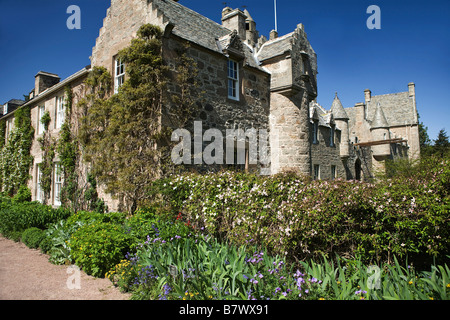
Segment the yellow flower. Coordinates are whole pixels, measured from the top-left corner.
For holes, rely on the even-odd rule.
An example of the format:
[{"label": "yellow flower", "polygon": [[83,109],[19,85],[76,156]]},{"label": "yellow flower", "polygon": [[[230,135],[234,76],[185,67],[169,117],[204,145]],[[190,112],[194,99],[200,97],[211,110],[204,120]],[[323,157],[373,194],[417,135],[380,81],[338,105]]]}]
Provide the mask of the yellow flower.
[{"label": "yellow flower", "polygon": [[445,286],[448,288],[450,288],[450,283],[449,283]]},{"label": "yellow flower", "polygon": [[323,298],[319,298],[319,300],[326,300]]},{"label": "yellow flower", "polygon": [[411,285],[413,284],[413,281],[410,281],[408,282],[410,286]]},{"label": "yellow flower", "polygon": [[434,300],[434,298],[433,297],[429,297],[430,300]]}]

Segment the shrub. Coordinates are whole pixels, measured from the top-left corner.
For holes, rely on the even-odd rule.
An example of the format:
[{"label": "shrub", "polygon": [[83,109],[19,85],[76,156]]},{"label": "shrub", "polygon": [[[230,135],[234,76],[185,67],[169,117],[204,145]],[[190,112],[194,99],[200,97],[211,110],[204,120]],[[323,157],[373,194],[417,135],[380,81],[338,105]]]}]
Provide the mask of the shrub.
[{"label": "shrub", "polygon": [[40,229],[33,227],[25,230],[22,235],[22,240],[25,245],[30,248],[35,249],[39,248],[39,246],[41,242],[45,237],[44,231]]},{"label": "shrub", "polygon": [[27,202],[31,201],[32,198],[31,191],[27,186],[23,185],[19,188],[19,189],[17,193],[12,199],[13,202]]},{"label": "shrub", "polygon": [[450,209],[450,159],[425,159],[414,168],[416,175],[400,174],[394,179],[385,179],[375,183],[366,183],[351,181],[311,181],[292,174],[264,177],[241,173],[224,172],[203,175],[186,174],[156,181],[150,188],[155,196],[155,202],[169,208],[173,213],[182,212],[182,217],[197,229],[205,228],[207,232],[219,239],[239,245],[255,244],[265,247],[272,254],[286,255],[292,261],[319,258],[324,254],[331,257],[337,254],[344,257],[354,257],[359,255],[364,262],[392,262],[394,255],[404,262],[407,257],[428,263],[434,258],[444,258],[450,246],[448,213]]},{"label": "shrub", "polygon": [[48,225],[69,217],[72,211],[62,208],[55,209],[49,206],[34,202],[15,203],[11,202],[2,205],[0,213],[0,233],[8,237],[12,232],[17,231],[22,232],[27,229],[33,227],[41,229],[45,229]]},{"label": "shrub", "polygon": [[82,268],[88,274],[97,277],[104,277],[105,273],[112,268],[122,260],[129,249],[130,243],[130,237],[126,235],[122,227],[114,224],[103,222],[95,222],[95,223],[84,225],[71,235],[69,245],[71,252],[71,256],[76,265]]},{"label": "shrub", "polygon": [[42,253],[47,254],[53,247],[53,242],[51,238],[46,235],[45,230],[44,232],[44,236],[42,241],[41,241],[39,246]]}]

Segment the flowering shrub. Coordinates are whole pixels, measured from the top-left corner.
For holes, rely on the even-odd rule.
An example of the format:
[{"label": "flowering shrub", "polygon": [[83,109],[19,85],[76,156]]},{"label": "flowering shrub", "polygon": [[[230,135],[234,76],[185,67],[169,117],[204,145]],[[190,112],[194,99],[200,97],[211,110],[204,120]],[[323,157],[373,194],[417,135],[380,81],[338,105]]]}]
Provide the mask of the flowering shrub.
[{"label": "flowering shrub", "polygon": [[449,246],[450,172],[448,159],[432,159],[423,162],[414,176],[400,176],[395,179],[384,180],[374,183],[365,183],[354,181],[310,181],[292,174],[264,177],[240,173],[222,172],[208,175],[186,174],[157,181],[152,187],[153,192],[164,196],[161,206],[172,206],[173,212],[180,212],[197,229],[205,228],[208,232],[219,239],[227,240],[237,245],[256,244],[267,248],[269,252],[301,260],[329,255],[354,256],[359,255],[367,262],[391,261],[394,255],[400,258],[413,257],[421,258],[443,256],[448,252]]}]

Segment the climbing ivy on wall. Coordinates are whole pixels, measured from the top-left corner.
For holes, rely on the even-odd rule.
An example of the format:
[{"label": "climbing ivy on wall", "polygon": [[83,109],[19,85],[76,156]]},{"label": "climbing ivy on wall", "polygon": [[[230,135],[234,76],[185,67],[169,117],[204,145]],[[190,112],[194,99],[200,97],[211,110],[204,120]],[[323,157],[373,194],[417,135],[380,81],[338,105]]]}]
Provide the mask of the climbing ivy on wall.
[{"label": "climbing ivy on wall", "polygon": [[34,129],[31,123],[31,112],[30,107],[23,107],[15,111],[14,116],[14,128],[8,135],[7,139],[5,142],[6,125],[5,118],[0,123],[0,155],[0,179],[2,191],[12,196],[15,195],[21,186],[27,186],[27,183],[30,178],[30,169],[33,163],[33,158],[30,153],[34,135]]},{"label": "climbing ivy on wall", "polygon": [[47,110],[43,115],[40,121],[44,126],[44,131],[43,136],[37,139],[38,142],[43,153],[42,161],[38,165],[41,173],[40,182],[41,189],[45,195],[42,200],[45,205],[47,203],[50,196],[51,190],[54,164],[54,160],[56,153],[56,139],[52,137],[50,131],[48,130],[49,124],[51,120],[49,112]]},{"label": "climbing ivy on wall", "polygon": [[71,128],[72,127],[71,122],[73,98],[73,93],[71,87],[68,85],[65,89],[65,121],[61,128],[60,137],[57,143],[56,150],[58,154],[63,178],[63,183],[60,196],[61,203],[66,206],[72,205],[72,206],[76,207],[76,202],[78,191],[78,174],[76,170],[76,166],[78,157],[78,151],[76,137],[73,136]]}]

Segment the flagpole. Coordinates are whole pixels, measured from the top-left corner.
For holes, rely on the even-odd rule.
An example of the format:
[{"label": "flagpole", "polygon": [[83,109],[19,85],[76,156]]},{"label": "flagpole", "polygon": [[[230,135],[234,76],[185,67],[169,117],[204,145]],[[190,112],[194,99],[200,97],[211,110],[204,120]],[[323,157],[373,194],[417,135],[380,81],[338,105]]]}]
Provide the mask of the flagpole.
[{"label": "flagpole", "polygon": [[277,1],[275,0],[274,1],[275,17],[275,31],[279,31],[277,29]]}]

